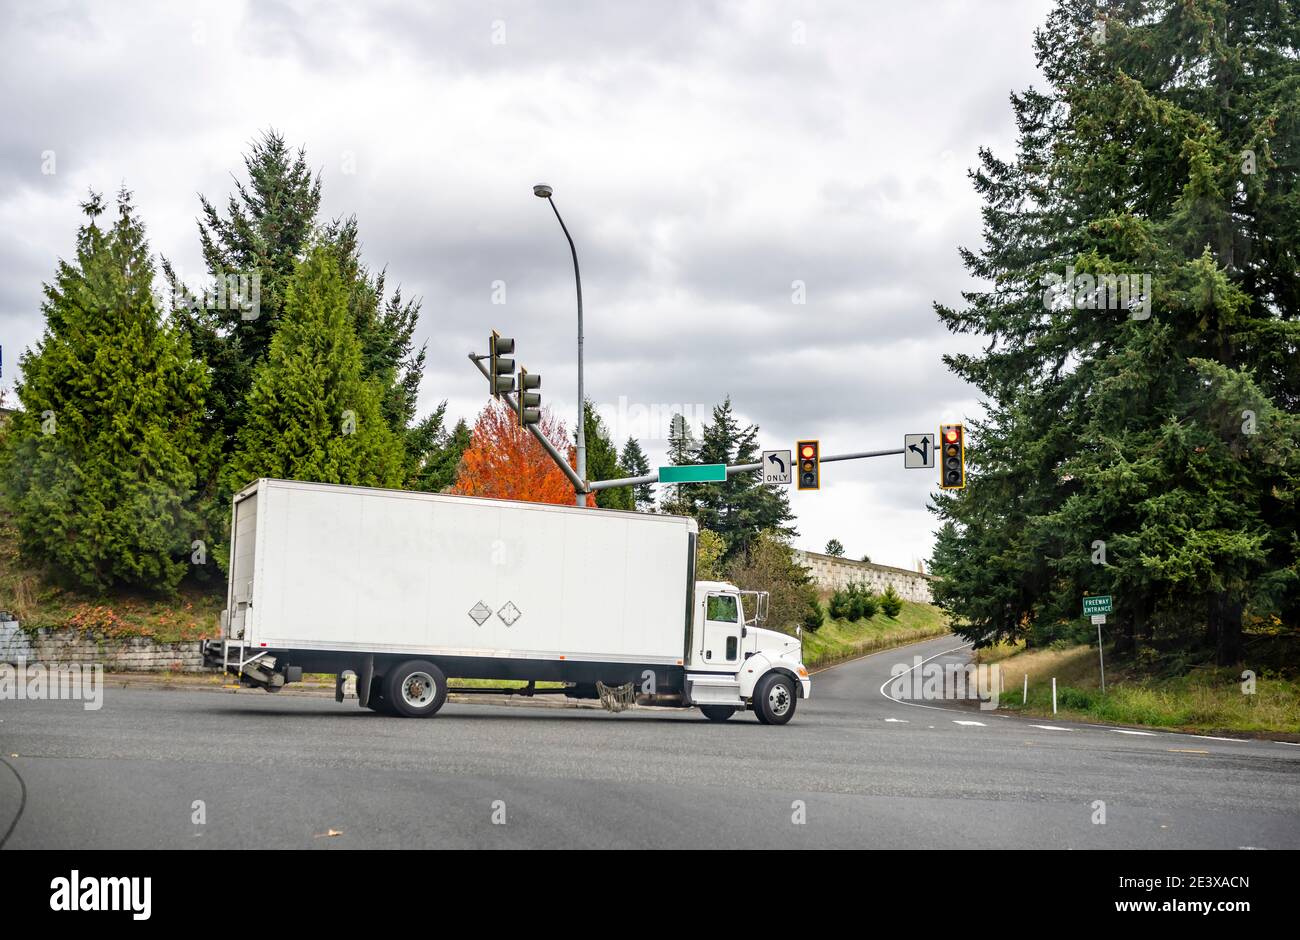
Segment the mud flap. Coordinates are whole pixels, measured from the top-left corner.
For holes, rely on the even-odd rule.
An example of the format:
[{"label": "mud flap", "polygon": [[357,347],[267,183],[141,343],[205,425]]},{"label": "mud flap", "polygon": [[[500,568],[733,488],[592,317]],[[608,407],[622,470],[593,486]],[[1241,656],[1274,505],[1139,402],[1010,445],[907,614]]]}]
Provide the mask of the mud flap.
[{"label": "mud flap", "polygon": [[357,692],[358,702],[361,707],[368,707],[374,675],[374,654],[369,654],[364,657],[357,684]]}]

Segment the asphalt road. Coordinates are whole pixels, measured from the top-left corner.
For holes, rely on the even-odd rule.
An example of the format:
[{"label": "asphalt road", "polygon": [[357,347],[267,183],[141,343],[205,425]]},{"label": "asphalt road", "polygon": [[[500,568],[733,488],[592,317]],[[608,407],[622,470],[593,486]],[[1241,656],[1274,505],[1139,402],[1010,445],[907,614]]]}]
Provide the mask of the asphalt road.
[{"label": "asphalt road", "polygon": [[[108,688],[101,711],[86,711],[76,702],[0,702],[0,790],[0,839],[18,816],[5,848],[523,847],[1218,848],[1300,848],[1300,747],[1260,741],[1223,741],[1185,735],[1124,733],[1103,727],[1007,717],[893,701],[881,692],[893,664],[952,651],[959,641],[948,637],[845,664],[816,676],[812,695],[786,727],[763,727],[749,714],[715,725],[692,711],[639,710],[618,715],[585,709],[450,704],[432,721],[395,720],[326,698],[241,692]],[[205,820],[196,824],[194,801],[202,801]],[[1105,824],[1098,824],[1096,800],[1105,802]],[[964,661],[963,650],[935,660]]]}]

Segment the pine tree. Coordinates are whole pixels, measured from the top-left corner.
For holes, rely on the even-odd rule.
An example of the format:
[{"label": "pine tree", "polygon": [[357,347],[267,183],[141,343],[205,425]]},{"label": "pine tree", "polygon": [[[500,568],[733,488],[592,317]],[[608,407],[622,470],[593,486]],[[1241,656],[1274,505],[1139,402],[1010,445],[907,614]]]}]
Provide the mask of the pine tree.
[{"label": "pine tree", "polygon": [[381,412],[391,428],[402,438],[408,461],[408,477],[415,475],[430,446],[428,418],[414,426],[419,387],[427,355],[427,343],[415,350],[413,336],[420,312],[420,301],[404,300],[399,287],[386,299],[386,270],[371,273],[361,260],[357,221],[354,215],[345,220],[336,220],[323,228],[319,239],[334,252],[343,279],[350,286],[349,309],[362,352],[362,374],[376,381],[381,391]]},{"label": "pine tree", "polygon": [[[770,529],[776,538],[788,538],[797,533],[787,524],[793,517],[784,488],[763,485],[761,471],[732,474],[725,482],[693,484],[694,515],[701,526],[717,532],[727,541],[727,561],[745,556],[759,532]],[[729,465],[759,462],[758,425],[740,427],[729,397],[713,409],[713,421],[703,427],[699,445],[692,454],[692,462],[706,464],[720,463]]]},{"label": "pine tree", "polygon": [[[612,442],[602,420],[589,400],[584,405],[584,423],[587,478],[592,481],[622,478],[629,475],[620,464],[618,452]],[[635,497],[630,487],[618,487],[599,491],[595,495],[597,505],[604,508],[630,510],[635,509]]]},{"label": "pine tree", "polygon": [[[190,337],[195,351],[211,368],[213,384],[210,400],[214,435],[220,438],[226,454],[235,448],[255,370],[265,359],[285,309],[288,288],[297,264],[314,246],[324,244],[331,249],[347,289],[348,311],[361,346],[362,376],[377,383],[382,416],[401,439],[407,454],[407,479],[415,475],[432,441],[428,426],[413,425],[426,355],[425,347],[415,348],[413,338],[421,303],[404,299],[399,288],[386,298],[386,271],[371,272],[361,261],[358,225],[354,216],[318,225],[322,180],[308,168],[304,149],[292,150],[279,132],[271,129],[255,140],[244,160],[248,183],[237,182],[224,216],[210,200],[201,196],[200,241],[209,276],[217,283],[244,284],[242,295],[230,290],[216,294],[216,305],[188,296],[170,264],[164,262],[164,272],[176,299],[174,316]],[[217,512],[228,515],[223,492]],[[255,305],[251,286],[257,284]]]},{"label": "pine tree", "polygon": [[[669,466],[680,466],[692,463],[697,445],[689,423],[683,414],[674,414],[669,423],[667,460]],[[665,513],[681,515],[694,515],[696,507],[694,484],[675,484],[665,487],[662,508]]]},{"label": "pine tree", "polygon": [[[1061,0],[1036,38],[1037,56],[1051,89],[1012,96],[1021,142],[1012,162],[982,150],[974,184],[985,200],[985,247],[962,255],[971,272],[996,286],[967,294],[965,311],[935,307],[949,329],[987,336],[983,355],[947,357],[950,366],[986,395],[989,417],[970,428],[968,488],[936,500],[943,524],[933,558],[937,600],[956,615],[963,634],[980,642],[1003,636],[1041,642],[1081,632],[1080,597],[1084,592],[1114,593],[1119,650],[1162,635],[1166,644],[1194,645],[1182,623],[1200,621],[1197,633],[1225,664],[1240,656],[1242,612],[1294,611],[1297,582],[1293,507],[1276,487],[1294,478],[1294,427],[1281,418],[1300,397],[1297,235],[1293,220],[1300,205],[1297,20],[1273,5],[1237,1],[1202,7],[1162,0],[1109,3]],[[1247,411],[1268,425],[1273,448],[1261,472],[1259,443],[1242,430]]]},{"label": "pine tree", "polygon": [[266,361],[259,365],[248,398],[248,418],[238,433],[236,450],[225,469],[224,488],[232,492],[261,476],[367,486],[399,487],[407,472],[401,442],[382,415],[378,382],[362,375],[362,351],[348,307],[348,287],[329,248],[317,247],[300,264],[287,288],[284,311]]},{"label": "pine tree", "polygon": [[[651,473],[649,461],[637,440],[629,436],[625,444],[620,460],[624,473],[630,477],[646,476]],[[654,511],[655,499],[653,484],[646,483],[634,486],[633,491],[636,509],[643,512]]]},{"label": "pine tree", "polygon": [[182,335],[162,320],[151,290],[154,273],[143,226],[136,218],[125,189],[117,198],[117,220],[106,230],[96,221],[106,207],[95,193],[82,207],[89,220],[78,232],[75,261],[59,263],[54,283],[45,286],[45,331],[39,344],[20,358],[23,377],[16,390],[23,408],[11,417],[3,463],[4,490],[18,530],[23,551],[30,559],[48,564],[54,577],[90,591],[122,586],[169,592],[187,572],[192,541],[203,536],[192,505],[197,480],[208,470],[213,454],[201,431],[207,378]]},{"label": "pine tree", "polygon": [[408,482],[408,488],[432,492],[443,492],[455,483],[461,459],[472,442],[471,430],[463,418],[449,431],[444,426],[446,407],[445,400],[414,429],[413,433],[427,435],[427,439],[414,447],[408,446],[408,456],[412,453],[422,454],[419,465]]},{"label": "pine tree", "polygon": [[843,545],[838,539],[832,538],[827,542],[823,553],[835,557],[842,557],[845,553],[845,549]]},{"label": "pine tree", "polygon": [[[210,277],[223,283],[243,277],[247,286],[239,303],[226,291],[223,303],[211,304],[185,294],[177,273],[166,260],[162,267],[176,299],[173,317],[189,337],[195,353],[208,364],[213,379],[209,401],[216,433],[227,453],[234,447],[236,435],[243,420],[245,394],[251,388],[256,367],[264,360],[285,307],[288,289],[297,264],[309,247],[321,198],[321,180],[308,169],[304,150],[292,151],[280,133],[270,129],[254,142],[243,160],[249,183],[236,182],[236,194],[228,198],[225,218],[208,198],[200,196],[202,215],[198,222],[202,252]],[[253,278],[257,286],[256,304],[251,304]]]}]

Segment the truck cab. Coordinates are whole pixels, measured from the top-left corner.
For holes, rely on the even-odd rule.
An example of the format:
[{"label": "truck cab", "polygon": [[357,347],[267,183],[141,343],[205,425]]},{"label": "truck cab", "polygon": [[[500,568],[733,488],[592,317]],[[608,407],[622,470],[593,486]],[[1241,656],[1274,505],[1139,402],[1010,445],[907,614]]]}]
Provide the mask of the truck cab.
[{"label": "truck cab", "polygon": [[691,635],[686,664],[685,695],[686,703],[700,707],[705,716],[714,721],[724,721],[741,709],[750,708],[764,724],[783,724],[792,719],[798,698],[808,698],[812,689],[809,674],[802,661],[802,639],[763,628],[768,600],[767,592],[742,591],[733,584],[717,581],[700,581],[695,584]]}]

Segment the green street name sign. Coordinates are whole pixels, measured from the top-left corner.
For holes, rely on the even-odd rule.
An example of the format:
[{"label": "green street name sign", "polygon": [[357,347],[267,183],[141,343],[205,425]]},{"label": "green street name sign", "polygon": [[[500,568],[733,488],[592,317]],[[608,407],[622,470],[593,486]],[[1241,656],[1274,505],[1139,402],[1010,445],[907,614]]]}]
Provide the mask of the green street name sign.
[{"label": "green street name sign", "polygon": [[1100,595],[1096,596],[1084,596],[1082,600],[1083,612],[1085,616],[1090,615],[1107,614],[1112,612],[1112,596],[1108,595]]},{"label": "green street name sign", "polygon": [[671,466],[660,467],[658,472],[660,483],[667,483],[721,482],[726,480],[726,464],[720,464]]}]

